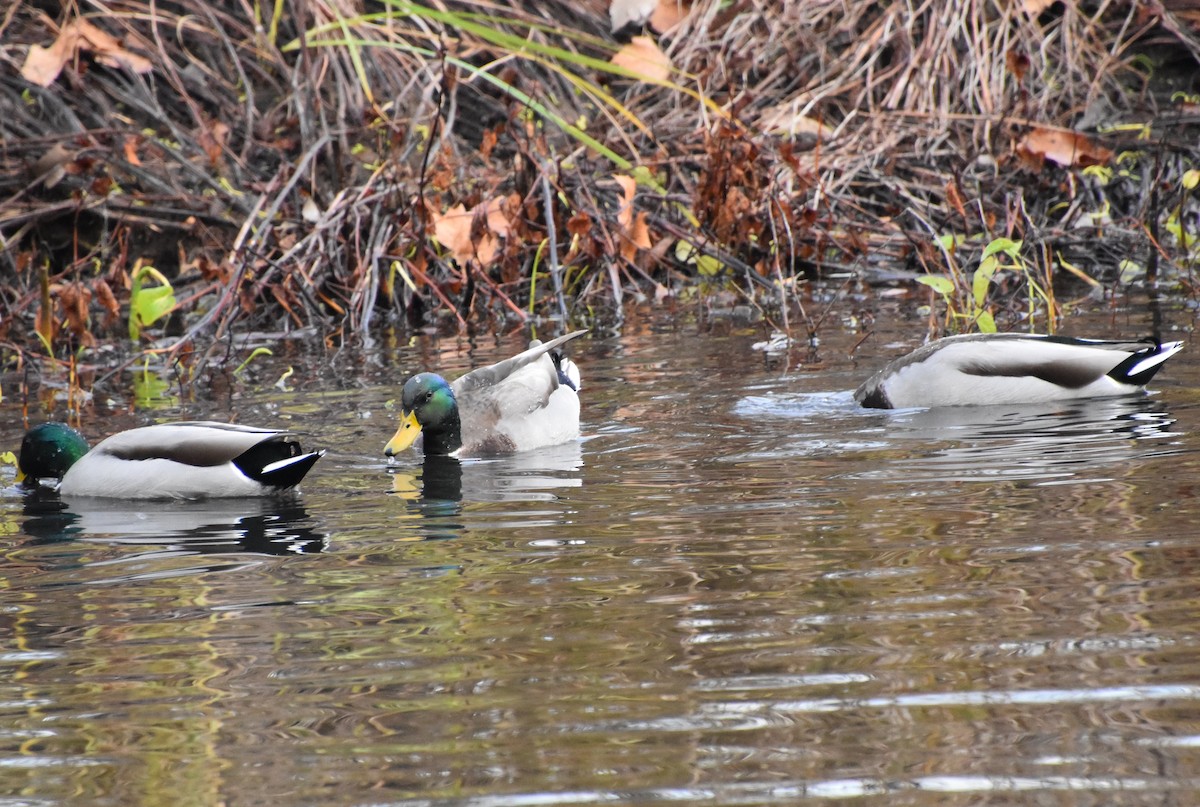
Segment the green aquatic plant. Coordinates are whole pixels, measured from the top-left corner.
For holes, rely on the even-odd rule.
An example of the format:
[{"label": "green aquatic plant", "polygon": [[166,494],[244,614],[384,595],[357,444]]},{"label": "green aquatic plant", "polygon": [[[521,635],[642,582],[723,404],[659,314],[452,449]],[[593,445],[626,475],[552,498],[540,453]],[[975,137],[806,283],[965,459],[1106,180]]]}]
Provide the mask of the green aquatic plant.
[{"label": "green aquatic plant", "polygon": [[[131,340],[137,341],[140,337],[142,329],[170,314],[176,307],[177,303],[171,283],[161,272],[149,265],[142,265],[133,271],[131,279],[129,330]],[[147,278],[154,280],[159,285],[153,286],[144,285]]]},{"label": "green aquatic plant", "polygon": [[955,236],[942,236],[938,242],[946,255],[950,270],[945,274],[930,274],[917,278],[917,282],[927,286],[939,296],[946,310],[946,327],[951,332],[967,332],[994,333],[998,330],[993,311],[999,304],[995,292],[1000,274],[1008,271],[1020,280],[1025,291],[1028,319],[1031,324],[1039,308],[1044,307],[1047,314],[1047,330],[1053,332],[1057,307],[1047,272],[1039,274],[1038,267],[1023,255],[1023,241],[1001,237],[993,239],[983,249],[977,266],[969,275],[960,270],[951,256],[963,241]]}]

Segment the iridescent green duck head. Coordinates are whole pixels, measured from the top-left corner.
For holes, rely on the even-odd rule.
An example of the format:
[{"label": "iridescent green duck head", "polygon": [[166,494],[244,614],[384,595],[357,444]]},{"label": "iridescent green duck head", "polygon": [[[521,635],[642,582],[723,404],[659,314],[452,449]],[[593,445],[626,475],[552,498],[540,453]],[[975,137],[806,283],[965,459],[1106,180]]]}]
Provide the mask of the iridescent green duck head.
[{"label": "iridescent green duck head", "polygon": [[89,451],[89,444],[79,432],[63,423],[49,422],[35,427],[27,432],[22,442],[19,455],[17,482],[35,486],[40,479],[61,479],[72,466]]},{"label": "iridescent green duck head", "polygon": [[447,381],[435,373],[420,373],[409,379],[402,389],[402,409],[400,426],[385,448],[385,455],[390,457],[410,447],[419,436],[423,436],[423,450],[428,455],[448,455],[462,447],[460,412],[455,395]]}]

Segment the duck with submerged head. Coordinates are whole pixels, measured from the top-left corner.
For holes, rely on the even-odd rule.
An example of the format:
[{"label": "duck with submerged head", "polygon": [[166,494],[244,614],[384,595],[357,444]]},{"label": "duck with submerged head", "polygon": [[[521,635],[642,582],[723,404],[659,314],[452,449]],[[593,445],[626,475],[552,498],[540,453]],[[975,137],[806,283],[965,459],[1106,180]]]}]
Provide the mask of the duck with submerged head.
[{"label": "duck with submerged head", "polygon": [[1152,339],[1131,342],[1084,339],[1056,336],[1008,333],[1004,334],[968,334],[938,339],[887,365],[859,387],[854,396],[862,406],[872,408],[907,408],[972,405],[1037,403],[1125,395],[1141,392],[1166,361],[1184,347],[1181,341],[1162,343]]},{"label": "duck with submerged head", "polygon": [[90,449],[84,436],[64,423],[45,423],[31,429],[23,438],[18,463],[18,481],[28,484],[56,478],[59,494],[127,499],[249,497],[277,494],[295,488],[325,451],[304,452],[289,432],[208,421],[196,421],[153,425],[116,433]]}]

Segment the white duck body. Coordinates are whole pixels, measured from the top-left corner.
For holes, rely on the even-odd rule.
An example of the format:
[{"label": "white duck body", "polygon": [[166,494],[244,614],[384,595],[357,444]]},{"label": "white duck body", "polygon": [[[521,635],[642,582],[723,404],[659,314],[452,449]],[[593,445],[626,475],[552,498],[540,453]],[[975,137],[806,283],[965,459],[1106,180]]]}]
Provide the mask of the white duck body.
[{"label": "white duck body", "polygon": [[1163,363],[1183,347],[1183,342],[1157,343],[1151,340],[1139,342],[1110,341],[1027,334],[969,334],[938,339],[887,365],[856,390],[855,399],[863,406],[873,408],[908,408],[944,406],[1021,404],[1124,395],[1141,392]]},{"label": "white duck body", "polygon": [[58,487],[61,495],[133,499],[191,499],[262,496],[281,492],[295,486],[325,451],[303,453],[288,432],[215,422],[199,421],[153,425],[121,432],[108,437],[75,462],[64,474]]},{"label": "white duck body", "polygon": [[564,356],[561,360],[561,371],[570,377],[574,387],[558,381],[562,377],[549,352],[543,352],[536,359],[514,371],[499,383],[466,391],[464,381],[470,374],[458,379],[450,384],[460,402],[465,398],[469,401],[462,423],[463,457],[490,453],[488,446],[499,445],[503,454],[507,449],[526,451],[567,442],[580,437],[580,403],[578,392],[581,387],[580,374],[574,362]]}]

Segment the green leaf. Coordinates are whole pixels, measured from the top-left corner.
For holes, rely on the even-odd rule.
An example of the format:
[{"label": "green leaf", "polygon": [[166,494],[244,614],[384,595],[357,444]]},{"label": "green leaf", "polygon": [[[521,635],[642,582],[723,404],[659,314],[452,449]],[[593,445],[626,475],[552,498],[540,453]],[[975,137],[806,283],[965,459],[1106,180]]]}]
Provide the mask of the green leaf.
[{"label": "green leaf", "polygon": [[721,261],[714,257],[702,254],[697,256],[695,263],[699,274],[703,276],[711,277],[721,273],[724,267]]},{"label": "green leaf", "polygon": [[994,256],[987,256],[981,262],[973,276],[972,283],[973,298],[976,306],[981,308],[986,297],[991,282],[998,268],[998,262]]},{"label": "green leaf", "polygon": [[700,276],[712,277],[721,273],[725,265],[718,259],[712,256],[704,254],[696,247],[688,241],[681,239],[676,242],[674,249],[676,259],[682,263],[694,266]]},{"label": "green leaf", "polygon": [[992,240],[985,248],[982,257],[985,259],[999,252],[1003,252],[1013,259],[1017,258],[1023,242],[1001,237]]},{"label": "green leaf", "polygon": [[944,296],[948,296],[954,292],[954,284],[949,278],[943,275],[926,275],[917,278],[917,282],[921,283],[928,286],[938,293]]},{"label": "green leaf", "polygon": [[1121,283],[1126,284],[1131,283],[1144,273],[1145,269],[1139,264],[1130,260],[1124,260],[1119,263],[1120,274],[1119,278]]},{"label": "green leaf", "polygon": [[233,372],[233,376],[238,376],[254,359],[261,355],[274,355],[270,349],[263,347],[257,347],[252,352]]},{"label": "green leaf", "polygon": [[987,311],[980,311],[976,319],[976,323],[978,330],[982,333],[997,333],[997,328],[991,313]]},{"label": "green leaf", "polygon": [[169,382],[148,371],[135,374],[133,378],[133,390],[136,403],[140,406],[149,407],[169,402],[171,398],[169,394],[170,386]]},{"label": "green leaf", "polygon": [[[150,266],[141,266],[134,273],[130,297],[130,337],[134,340],[139,339],[142,328],[151,325],[174,310],[177,304],[171,284],[159,271]],[[147,275],[161,284],[153,287],[143,287],[143,280]]]}]

